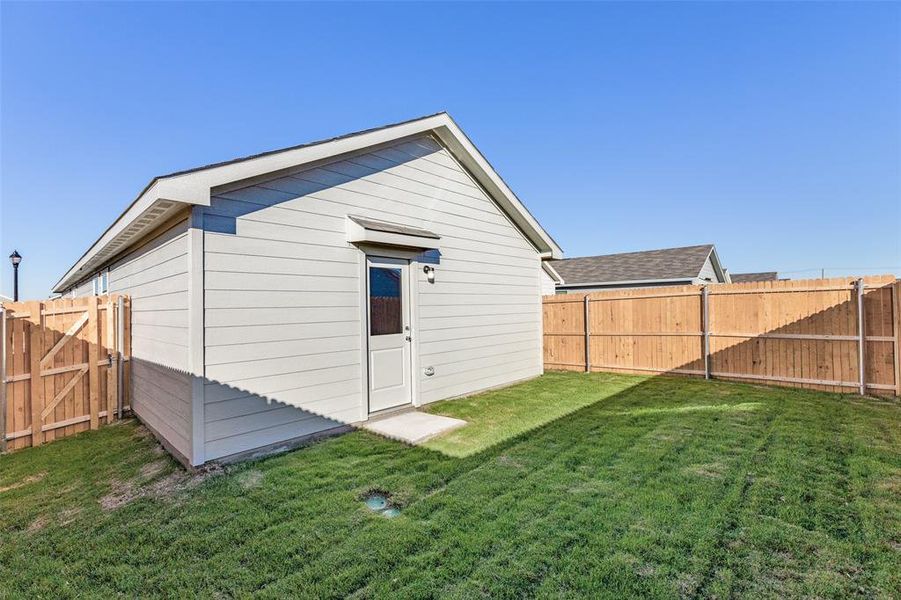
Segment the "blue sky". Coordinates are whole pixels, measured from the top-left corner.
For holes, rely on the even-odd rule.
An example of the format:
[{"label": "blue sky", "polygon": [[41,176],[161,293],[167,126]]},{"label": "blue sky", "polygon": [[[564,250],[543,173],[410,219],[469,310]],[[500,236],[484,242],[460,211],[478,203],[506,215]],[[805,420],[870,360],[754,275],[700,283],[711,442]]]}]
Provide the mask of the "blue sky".
[{"label": "blue sky", "polygon": [[819,274],[801,269],[830,268],[829,274],[901,271],[901,5],[884,3],[381,4],[48,4],[3,2],[2,7],[0,242],[3,293],[12,293],[7,255],[16,247],[25,257],[21,271],[22,296],[45,297],[50,287],[154,175],[446,110],[452,115],[567,253],[576,256],[714,242],[732,272],[778,269],[795,277]]}]

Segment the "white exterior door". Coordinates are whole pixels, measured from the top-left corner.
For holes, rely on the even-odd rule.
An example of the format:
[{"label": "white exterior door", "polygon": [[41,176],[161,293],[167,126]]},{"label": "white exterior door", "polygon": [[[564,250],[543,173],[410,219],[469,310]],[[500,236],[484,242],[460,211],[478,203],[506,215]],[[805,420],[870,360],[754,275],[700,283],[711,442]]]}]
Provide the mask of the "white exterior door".
[{"label": "white exterior door", "polygon": [[369,406],[369,413],[412,403],[410,305],[409,282],[409,261],[405,260],[369,256],[367,262]]}]

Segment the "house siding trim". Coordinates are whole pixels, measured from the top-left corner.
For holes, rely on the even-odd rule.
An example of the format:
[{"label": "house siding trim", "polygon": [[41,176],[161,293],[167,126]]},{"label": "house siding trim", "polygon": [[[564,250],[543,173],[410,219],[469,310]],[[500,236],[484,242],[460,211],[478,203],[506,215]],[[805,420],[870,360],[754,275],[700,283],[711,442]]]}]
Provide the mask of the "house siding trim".
[{"label": "house siding trim", "polygon": [[191,464],[196,466],[205,463],[205,404],[204,400],[205,378],[204,275],[204,245],[203,212],[199,207],[193,207],[188,225],[188,264],[189,274],[188,297],[189,312],[188,351],[189,371],[191,378]]}]

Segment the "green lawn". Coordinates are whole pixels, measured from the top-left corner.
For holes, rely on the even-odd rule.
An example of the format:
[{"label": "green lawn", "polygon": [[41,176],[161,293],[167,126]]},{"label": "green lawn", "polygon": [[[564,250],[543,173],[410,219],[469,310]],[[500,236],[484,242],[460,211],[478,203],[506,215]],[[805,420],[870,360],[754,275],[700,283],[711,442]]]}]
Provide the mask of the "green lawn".
[{"label": "green lawn", "polygon": [[435,403],[425,408],[428,412],[467,420],[468,425],[426,443],[427,447],[455,457],[464,457],[484,450],[502,441],[524,433],[599,401],[616,395],[647,380],[647,377],[606,375],[591,379],[591,385],[586,385],[586,378],[570,374],[550,373],[544,377],[518,385],[497,390],[474,396]]},{"label": "green lawn", "polygon": [[[423,448],[412,448],[359,431],[293,452],[196,476],[186,476],[136,423],[119,425],[0,458],[0,597],[148,596],[381,597],[729,597],[901,597],[901,407],[898,403],[811,392],[679,379],[553,373],[515,388],[434,406],[430,410],[467,418],[472,424]],[[403,512],[390,520],[364,508],[360,498],[372,489],[386,490]]]}]

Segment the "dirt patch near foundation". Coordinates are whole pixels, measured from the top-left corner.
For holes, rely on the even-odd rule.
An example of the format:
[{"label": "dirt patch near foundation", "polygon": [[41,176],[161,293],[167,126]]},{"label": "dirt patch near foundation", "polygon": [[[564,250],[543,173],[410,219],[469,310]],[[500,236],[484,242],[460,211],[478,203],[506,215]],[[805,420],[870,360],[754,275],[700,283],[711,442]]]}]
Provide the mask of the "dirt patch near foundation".
[{"label": "dirt patch near foundation", "polygon": [[[172,499],[182,492],[196,488],[206,480],[224,473],[222,467],[216,464],[191,472],[179,469],[162,477],[152,478],[160,474],[166,465],[163,461],[153,461],[141,468],[137,477],[126,481],[112,480],[110,492],[98,500],[103,511],[111,511],[116,510],[140,498],[163,499]],[[153,474],[148,482],[147,472]],[[163,466],[158,466],[162,462]]]}]

